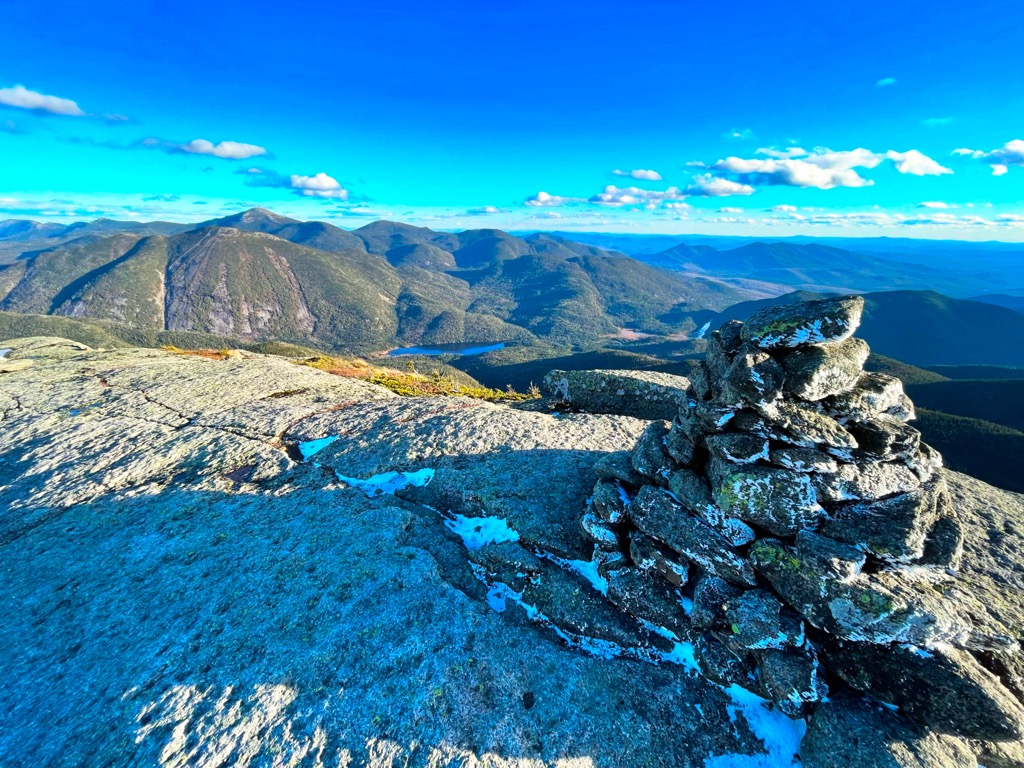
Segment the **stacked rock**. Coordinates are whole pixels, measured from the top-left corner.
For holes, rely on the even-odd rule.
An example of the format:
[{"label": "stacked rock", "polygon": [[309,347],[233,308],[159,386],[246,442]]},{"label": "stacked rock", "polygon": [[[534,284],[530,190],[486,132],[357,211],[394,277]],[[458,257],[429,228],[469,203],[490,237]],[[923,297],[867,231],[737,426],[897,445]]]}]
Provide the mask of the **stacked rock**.
[{"label": "stacked rock", "polygon": [[672,422],[652,421],[629,457],[614,454],[598,466],[599,479],[582,526],[600,551],[610,601],[639,618],[663,626],[687,626],[701,670],[714,681],[754,689],[792,717],[804,715],[836,685],[871,693],[936,731],[992,741],[1024,737],[1024,708],[990,671],[1018,650],[1005,627],[958,591],[956,575],[963,549],[963,533],[949,504],[939,456],[908,423],[915,411],[898,378],[864,371],[869,346],[853,336],[864,308],[861,296],[765,308],[744,323],[730,322],[710,337],[705,361],[691,377],[689,399]]}]

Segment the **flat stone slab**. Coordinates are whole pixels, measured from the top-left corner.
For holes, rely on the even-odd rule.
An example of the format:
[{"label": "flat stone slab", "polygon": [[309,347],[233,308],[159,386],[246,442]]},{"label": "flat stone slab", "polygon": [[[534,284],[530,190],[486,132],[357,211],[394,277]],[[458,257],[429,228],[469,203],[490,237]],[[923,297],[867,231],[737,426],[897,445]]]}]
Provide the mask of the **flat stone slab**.
[{"label": "flat stone slab", "polygon": [[645,419],[658,419],[671,420],[686,403],[689,381],[686,377],[650,371],[614,370],[570,371],[554,370],[545,375],[544,386],[549,394],[581,411],[622,415]]}]

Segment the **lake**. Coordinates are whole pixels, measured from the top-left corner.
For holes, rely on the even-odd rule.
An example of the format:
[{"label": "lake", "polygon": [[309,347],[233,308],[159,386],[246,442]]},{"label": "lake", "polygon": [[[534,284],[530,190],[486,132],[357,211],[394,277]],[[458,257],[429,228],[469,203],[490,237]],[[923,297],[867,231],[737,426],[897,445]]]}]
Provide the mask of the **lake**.
[{"label": "lake", "polygon": [[505,342],[497,342],[488,344],[472,343],[419,346],[395,349],[387,353],[389,357],[416,355],[434,356],[443,355],[476,355],[498,350],[505,348]]}]

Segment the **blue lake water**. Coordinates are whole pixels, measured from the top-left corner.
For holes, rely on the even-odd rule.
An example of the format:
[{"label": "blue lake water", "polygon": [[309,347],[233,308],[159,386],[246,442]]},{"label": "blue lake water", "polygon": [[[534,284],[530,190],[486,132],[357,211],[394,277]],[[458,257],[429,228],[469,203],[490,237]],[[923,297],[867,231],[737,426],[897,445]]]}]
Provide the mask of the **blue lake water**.
[{"label": "blue lake water", "polygon": [[387,354],[391,357],[413,355],[437,356],[442,355],[475,355],[503,349],[506,342],[498,342],[487,344],[449,344],[425,346],[418,346],[395,349]]}]

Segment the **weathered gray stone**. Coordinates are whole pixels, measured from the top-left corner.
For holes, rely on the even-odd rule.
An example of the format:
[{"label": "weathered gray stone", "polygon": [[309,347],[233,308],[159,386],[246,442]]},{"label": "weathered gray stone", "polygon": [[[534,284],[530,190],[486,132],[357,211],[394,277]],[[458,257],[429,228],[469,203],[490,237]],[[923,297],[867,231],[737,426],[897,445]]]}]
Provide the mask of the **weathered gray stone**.
[{"label": "weathered gray stone", "polygon": [[783,400],[757,410],[766,423],[765,428],[771,438],[796,446],[813,448],[818,447],[837,457],[848,460],[858,443],[854,436],[833,418],[811,406]]},{"label": "weathered gray stone", "polygon": [[785,373],[785,389],[788,394],[807,401],[819,401],[831,396],[839,395],[852,389],[858,382],[869,353],[868,345],[862,339],[850,338],[837,343],[800,347],[789,352],[781,358]]},{"label": "weathered gray stone", "polygon": [[812,448],[786,447],[771,450],[769,456],[770,462],[779,466],[799,472],[810,473],[834,473],[839,469],[835,459],[822,452]]},{"label": "weathered gray stone", "polygon": [[640,531],[635,530],[630,533],[630,540],[629,551],[631,559],[638,568],[649,571],[658,575],[676,588],[686,585],[689,579],[689,565],[666,547]]},{"label": "weathered gray stone", "polygon": [[498,582],[505,584],[517,592],[522,592],[528,583],[539,578],[551,566],[547,566],[538,558],[517,542],[501,542],[489,544],[467,552],[468,559],[482,568]]},{"label": "weathered gray stone", "polygon": [[730,644],[750,650],[781,649],[804,645],[805,634],[802,620],[766,590],[754,589],[745,592],[726,603],[724,620],[731,631]]},{"label": "weathered gray stone", "polygon": [[720,458],[736,464],[750,464],[759,461],[767,461],[769,456],[768,443],[766,439],[745,433],[735,432],[709,435],[706,440],[707,449]]},{"label": "weathered gray stone", "polygon": [[667,453],[681,466],[687,467],[702,464],[705,454],[704,449],[695,444],[687,435],[687,426],[686,428],[676,416],[665,439],[665,445]]},{"label": "weathered gray stone", "polygon": [[[713,401],[703,401],[697,403],[693,410],[700,427],[705,434],[710,433],[722,432],[728,428],[737,411],[734,407],[721,405]],[[690,435],[696,442],[698,438]]]},{"label": "weathered gray stone", "polygon": [[592,413],[607,413],[646,419],[672,419],[679,409],[686,405],[690,381],[685,377],[652,371],[618,370],[564,371],[554,369],[544,377],[544,387],[553,396],[581,411]]},{"label": "weathered gray stone", "polygon": [[621,523],[627,516],[627,509],[630,502],[630,498],[620,482],[616,480],[600,480],[595,486],[593,495],[591,499],[590,508],[593,513],[600,521],[612,525]]},{"label": "weathered gray stone", "polygon": [[752,586],[755,582],[753,570],[744,557],[723,537],[705,523],[686,511],[665,492],[652,486],[644,486],[634,500],[631,510],[632,519],[641,530],[662,542],[690,562],[728,581],[741,585]]},{"label": "weathered gray stone", "polygon": [[849,391],[826,399],[823,404],[830,414],[846,419],[859,420],[872,419],[882,414],[904,421],[913,420],[915,416],[913,404],[904,392],[903,384],[898,378],[877,372],[865,372],[860,375],[854,388]]},{"label": "weathered gray stone", "polygon": [[713,393],[717,394],[720,390],[721,383],[732,363],[733,353],[726,349],[722,341],[720,331],[714,331],[709,338],[704,360]]},{"label": "weathered gray stone", "polygon": [[694,400],[704,400],[709,398],[712,394],[712,386],[710,377],[705,363],[702,360],[698,365],[693,368],[690,373],[690,388],[689,392],[692,396]]},{"label": "weathered gray stone", "polygon": [[902,462],[875,462],[866,464],[840,464],[834,473],[815,473],[810,477],[821,502],[830,504],[857,500],[870,501],[915,490],[921,484],[918,476]]},{"label": "weathered gray stone", "polygon": [[758,678],[763,689],[782,712],[791,717],[802,717],[806,714],[810,706],[824,699],[828,692],[828,687],[822,677],[820,666],[816,657],[809,652],[790,648],[785,650],[770,649],[756,652]]},{"label": "weathered gray stone", "polygon": [[723,347],[728,353],[733,354],[739,349],[743,341],[742,334],[743,323],[737,320],[729,320],[720,327],[715,333]]},{"label": "weathered gray stone", "polygon": [[835,568],[845,562],[833,555],[837,548],[820,546],[821,539],[800,535],[795,550],[770,539],[757,540],[747,553],[757,572],[767,580],[782,599],[801,613],[808,622],[838,638],[882,645],[905,643],[924,646],[941,643],[982,650],[1012,647],[1014,642],[1007,636],[1007,628],[991,618],[979,625],[984,608],[956,592],[947,596],[930,578],[915,579],[913,573],[886,571],[875,573],[856,573],[841,580],[836,578]]},{"label": "weathered gray stone", "polygon": [[831,669],[856,689],[870,692],[878,698],[897,705],[901,711],[938,733],[990,741],[1011,741],[1024,738],[1024,706],[967,652],[947,647],[920,648],[901,646],[880,647],[861,643],[831,643],[826,645],[826,655]]},{"label": "weathered gray stone", "polygon": [[727,629],[726,612],[729,603],[742,595],[743,590],[718,577],[711,574],[702,574],[694,587],[693,604],[690,618],[694,626],[699,629]]},{"label": "weathered gray stone", "polygon": [[639,486],[645,482],[645,478],[635,470],[632,464],[632,451],[614,451],[602,455],[597,461],[594,466],[595,473],[601,478],[615,480],[629,486]]},{"label": "weathered gray stone", "polygon": [[822,527],[822,533],[837,540],[858,545],[875,556],[887,561],[906,562],[919,559],[924,553],[927,534],[941,514],[945,483],[940,477],[908,492],[876,501],[846,504],[835,509]]},{"label": "weathered gray stone", "polygon": [[611,603],[634,617],[658,627],[670,630],[679,637],[686,637],[691,627],[682,604],[682,595],[670,584],[662,578],[640,568],[624,567],[608,571],[607,577],[607,598]]},{"label": "weathered gray stone", "polygon": [[637,442],[632,457],[632,464],[635,470],[649,479],[661,485],[667,486],[669,473],[675,469],[675,462],[666,450],[666,440],[669,430],[669,424],[664,421],[654,421],[649,424]]},{"label": "weathered gray stone", "polygon": [[616,551],[620,549],[620,543],[617,534],[608,524],[593,514],[588,513],[582,517],[580,525],[583,533],[599,549],[605,551]]},{"label": "weathered gray stone", "polygon": [[720,381],[721,399],[725,402],[736,405],[772,402],[781,395],[786,376],[783,366],[769,354],[750,344],[743,344],[736,353],[730,365]]},{"label": "weathered gray stone", "polygon": [[946,514],[936,521],[928,532],[921,562],[928,565],[943,567],[951,571],[955,571],[959,569],[963,557],[965,536],[963,528],[959,521],[950,514]]},{"label": "weathered gray stone", "polygon": [[859,296],[850,296],[841,298],[773,306],[760,310],[750,317],[742,327],[741,338],[765,349],[785,348],[842,341],[853,335],[860,322],[864,304],[863,298]]},{"label": "weathered gray stone", "polygon": [[725,687],[737,685],[747,689],[758,688],[758,683],[752,661],[747,654],[739,656],[711,633],[703,633],[694,640],[694,657],[700,667],[702,674],[713,682]]},{"label": "weathered gray stone", "polygon": [[735,465],[712,457],[708,466],[712,484],[712,495],[718,507],[727,515],[764,528],[779,536],[793,536],[800,530],[816,527],[825,512],[817,502],[815,491],[807,474],[769,467]]},{"label": "weathered gray stone", "polygon": [[850,423],[848,427],[850,433],[855,437],[858,447],[854,454],[858,461],[872,462],[898,460],[912,461],[918,456],[921,442],[920,432],[913,427],[893,417],[881,416]]},{"label": "weathered gray stone", "polygon": [[685,508],[706,522],[734,546],[741,546],[750,542],[756,537],[751,527],[738,518],[727,515],[713,501],[709,487],[704,479],[691,470],[681,468],[669,476],[669,490]]},{"label": "weathered gray stone", "polygon": [[864,698],[841,692],[829,695],[829,700],[815,707],[809,719],[806,733],[801,743],[800,755],[803,768],[949,768],[978,768],[978,762],[969,745],[961,739],[931,733],[882,705]]}]

